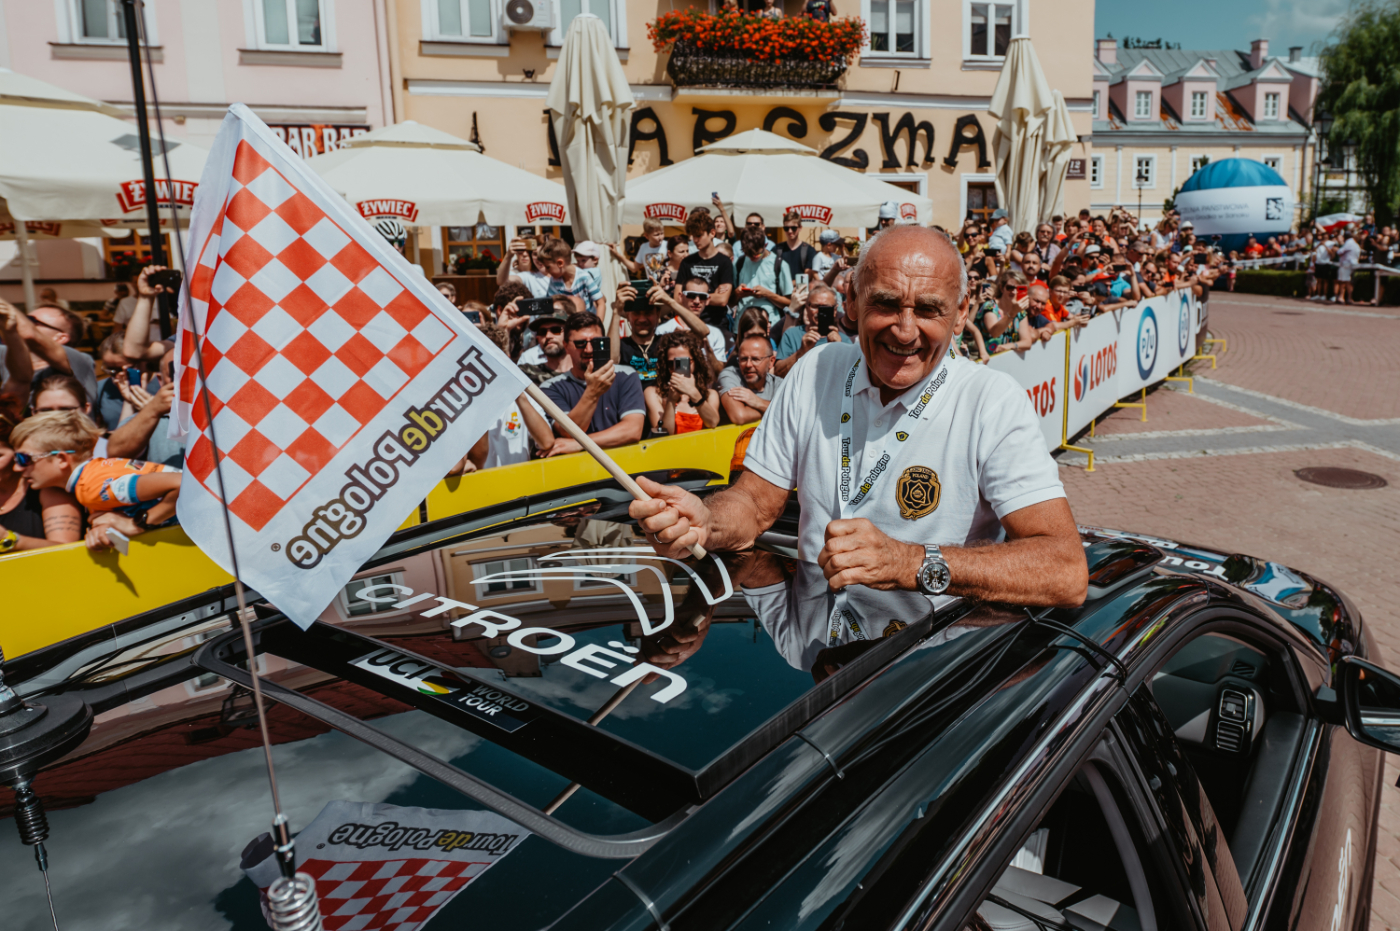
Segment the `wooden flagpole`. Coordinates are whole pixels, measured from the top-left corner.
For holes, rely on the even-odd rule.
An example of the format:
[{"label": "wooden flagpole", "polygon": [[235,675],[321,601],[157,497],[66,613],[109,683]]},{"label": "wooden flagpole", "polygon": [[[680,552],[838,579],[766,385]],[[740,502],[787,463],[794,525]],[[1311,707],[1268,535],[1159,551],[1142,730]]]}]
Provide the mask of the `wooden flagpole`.
[{"label": "wooden flagpole", "polygon": [[[600,464],[635,498],[640,501],[650,500],[651,496],[639,486],[633,478],[629,475],[561,409],[536,385],[530,384],[525,392],[587,452]],[[688,549],[696,559],[703,559],[706,555],[705,549],[697,543]]]}]

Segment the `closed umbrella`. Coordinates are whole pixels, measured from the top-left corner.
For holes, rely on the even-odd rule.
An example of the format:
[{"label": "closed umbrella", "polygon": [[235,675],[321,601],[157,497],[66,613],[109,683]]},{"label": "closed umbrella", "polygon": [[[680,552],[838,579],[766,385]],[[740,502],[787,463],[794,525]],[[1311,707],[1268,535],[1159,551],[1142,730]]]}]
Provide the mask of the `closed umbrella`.
[{"label": "closed umbrella", "polygon": [[1042,174],[1047,125],[1055,100],[1029,38],[1020,36],[1012,39],[988,110],[999,121],[993,135],[996,174],[995,181],[999,202],[1008,210],[1013,232],[1032,231],[1041,215]]},{"label": "closed umbrella", "polygon": [[[631,112],[636,103],[602,19],[589,14],[575,16],[565,37],[547,99],[560,156],[574,240],[616,243],[619,239],[626,182],[628,140]],[[603,294],[611,297],[619,279],[617,267],[605,249],[601,265]]]},{"label": "closed umbrella", "polygon": [[1063,214],[1064,182],[1073,145],[1077,139],[1064,98],[1057,88],[1053,93],[1054,103],[1048,116],[1041,177],[1039,222],[1048,222],[1053,215]]},{"label": "closed umbrella", "polygon": [[475,143],[409,120],[352,138],[343,148],[310,159],[307,164],[366,217],[397,215],[412,225],[427,226],[471,225],[480,222],[498,226],[542,222],[566,223],[564,186],[483,154]]},{"label": "closed umbrella", "polygon": [[757,212],[768,218],[781,219],[790,209],[817,225],[855,228],[876,226],[880,205],[890,200],[900,205],[900,221],[924,223],[933,222],[930,199],[819,157],[814,149],[770,132],[755,129],[731,136],[702,148],[700,155],[650,173],[630,183],[623,216],[625,223],[640,223],[648,217],[683,223],[690,208],[711,203],[711,192],[717,191],[741,213]]}]

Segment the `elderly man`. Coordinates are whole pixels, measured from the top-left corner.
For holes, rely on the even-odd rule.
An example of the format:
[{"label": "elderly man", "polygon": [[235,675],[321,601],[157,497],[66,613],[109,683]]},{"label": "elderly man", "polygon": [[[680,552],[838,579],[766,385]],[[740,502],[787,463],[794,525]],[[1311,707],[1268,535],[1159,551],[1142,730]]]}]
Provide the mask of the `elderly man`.
[{"label": "elderly man", "polygon": [[802,560],[817,563],[837,597],[832,616],[832,640],[864,637],[845,619],[842,590],[851,584],[1031,605],[1072,606],[1082,603],[1087,591],[1087,567],[1073,516],[1025,393],[1007,374],[948,355],[949,344],[967,323],[968,305],[964,267],[954,244],[940,231],[917,227],[899,227],[882,233],[862,252],[850,293],[860,345],[824,344],[794,371],[767,411],[748,448],[745,471],[736,484],[703,500],[679,488],[640,480],[653,499],[631,503],[630,512],[659,553],[676,557],[696,543],[713,550],[746,549],[778,519],[794,486],[801,506],[798,550]]},{"label": "elderly man", "polygon": [[752,335],[742,340],[736,347],[736,367],[725,366],[720,372],[717,380],[721,405],[732,423],[741,425],[758,421],[769,407],[783,379],[772,374],[774,355],[769,340],[764,336]]}]

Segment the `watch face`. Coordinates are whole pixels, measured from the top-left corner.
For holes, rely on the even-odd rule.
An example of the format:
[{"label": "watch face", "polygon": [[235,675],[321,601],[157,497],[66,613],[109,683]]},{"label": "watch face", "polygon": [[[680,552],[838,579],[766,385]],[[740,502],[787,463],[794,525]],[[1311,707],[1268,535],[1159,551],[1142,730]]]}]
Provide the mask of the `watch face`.
[{"label": "watch face", "polygon": [[920,573],[920,586],[929,594],[941,594],[948,586],[950,579],[950,571],[946,563],[941,561],[929,561],[923,566]]}]

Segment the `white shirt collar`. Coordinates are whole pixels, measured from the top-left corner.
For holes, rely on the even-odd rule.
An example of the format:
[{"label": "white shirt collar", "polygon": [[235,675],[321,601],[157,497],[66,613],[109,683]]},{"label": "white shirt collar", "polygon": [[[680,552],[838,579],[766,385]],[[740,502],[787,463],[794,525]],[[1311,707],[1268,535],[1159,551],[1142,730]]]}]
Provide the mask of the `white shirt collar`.
[{"label": "white shirt collar", "polygon": [[[891,405],[901,405],[906,411],[918,405],[923,390],[932,378],[938,374],[939,370],[947,367],[949,360],[946,353],[927,378],[921,379],[891,402]],[[869,390],[873,392],[876,405],[885,408],[890,407],[879,402],[879,387],[872,383],[869,376],[869,364],[862,359],[862,363],[852,387],[853,397]]]}]

